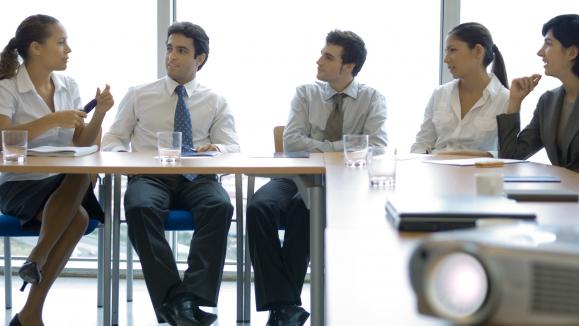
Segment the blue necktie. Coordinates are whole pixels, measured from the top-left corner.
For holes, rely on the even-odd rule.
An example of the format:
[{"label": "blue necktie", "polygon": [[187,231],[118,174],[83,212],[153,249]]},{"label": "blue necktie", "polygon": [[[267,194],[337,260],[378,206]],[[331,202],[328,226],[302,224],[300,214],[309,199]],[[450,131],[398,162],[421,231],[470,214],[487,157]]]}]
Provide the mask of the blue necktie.
[{"label": "blue necktie", "polygon": [[192,130],[190,113],[187,106],[186,101],[187,96],[186,91],[183,85],[178,85],[175,90],[178,95],[178,99],[174,119],[174,131],[181,132],[182,134],[182,152],[191,152],[193,149]]},{"label": "blue necktie", "polygon": [[[176,94],[177,92],[178,98],[174,119],[174,131],[182,133],[182,143],[181,148],[182,152],[189,152],[193,151],[192,129],[190,113],[186,102],[187,94],[185,89],[183,85],[178,85],[175,89]],[[195,180],[196,174],[183,174],[184,177],[191,181]]]}]

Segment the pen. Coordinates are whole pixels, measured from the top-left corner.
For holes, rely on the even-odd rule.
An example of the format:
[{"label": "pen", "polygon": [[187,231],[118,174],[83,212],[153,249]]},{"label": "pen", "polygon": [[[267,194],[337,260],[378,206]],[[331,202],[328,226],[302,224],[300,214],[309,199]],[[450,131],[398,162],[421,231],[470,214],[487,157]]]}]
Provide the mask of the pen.
[{"label": "pen", "polygon": [[502,167],[504,166],[504,162],[502,161],[478,161],[480,162],[475,162],[475,167],[487,168],[498,167]]}]

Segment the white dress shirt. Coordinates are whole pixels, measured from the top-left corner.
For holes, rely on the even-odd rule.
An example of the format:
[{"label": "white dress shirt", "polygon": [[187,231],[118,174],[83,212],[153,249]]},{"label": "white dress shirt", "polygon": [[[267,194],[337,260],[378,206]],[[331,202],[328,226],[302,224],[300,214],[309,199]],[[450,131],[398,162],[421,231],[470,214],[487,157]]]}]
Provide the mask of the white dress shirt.
[{"label": "white dress shirt", "polygon": [[[156,132],[161,131],[174,131],[174,117],[178,96],[175,89],[179,84],[167,76],[152,83],[131,88],[121,102],[114,122],[109,130],[102,139],[102,147],[104,151],[157,151],[157,141]],[[186,100],[190,113],[192,126],[193,146],[197,147],[208,144],[215,144],[221,152],[239,152],[238,138],[235,129],[234,119],[224,98],[194,80],[184,85],[188,95]]]},{"label": "white dress shirt", "polygon": [[415,143],[411,146],[411,153],[431,153],[439,151],[464,150],[475,150],[496,153],[498,140],[496,116],[505,112],[508,104],[509,91],[500,82],[494,74],[490,74],[491,78],[481,97],[461,120],[461,107],[458,86],[460,80],[456,79],[439,87],[434,91],[426,108],[422,125],[420,130],[417,134]]},{"label": "white dress shirt", "polygon": [[[313,84],[304,85],[297,88],[296,93],[292,101],[288,121],[284,131],[284,151],[334,152],[343,150],[343,140],[331,142],[324,139],[324,132],[328,118],[333,108],[333,97],[337,92],[327,83],[318,81]],[[359,83],[354,79],[342,93],[349,95],[343,98],[343,134],[369,134],[369,145],[383,147],[387,145],[386,118],[386,105],[384,97],[376,90],[368,86]]]},{"label": "white dress shirt", "polygon": [[[0,114],[5,116],[12,120],[12,125],[19,125],[31,122],[52,113],[51,109],[47,105],[37,92],[24,65],[20,65],[16,75],[9,79],[0,80]],[[79,90],[77,84],[72,78],[52,73],[50,77],[54,85],[54,94],[53,98],[55,111],[74,110],[81,109],[81,100]],[[59,127],[50,129],[35,139],[29,139],[28,144],[28,148],[47,145],[56,146],[72,146],[72,139],[74,132],[74,128],[62,128]],[[39,180],[55,175],[44,173],[29,173],[25,174],[11,173],[2,173],[0,176],[0,184],[10,181],[25,180]]]}]

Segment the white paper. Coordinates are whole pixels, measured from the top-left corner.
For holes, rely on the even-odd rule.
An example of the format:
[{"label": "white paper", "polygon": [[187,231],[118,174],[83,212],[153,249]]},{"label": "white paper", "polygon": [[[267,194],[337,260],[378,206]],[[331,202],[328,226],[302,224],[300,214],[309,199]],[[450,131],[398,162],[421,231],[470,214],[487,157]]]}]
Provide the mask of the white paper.
[{"label": "white paper", "polygon": [[91,145],[93,146],[85,147],[63,146],[41,146],[33,148],[28,149],[28,155],[33,156],[53,156],[76,157],[91,154],[98,151],[98,145]]},{"label": "white paper", "polygon": [[466,166],[473,166],[477,163],[501,163],[506,164],[519,163],[523,163],[528,162],[524,160],[508,159],[486,158],[469,158],[467,159],[446,159],[442,160],[430,159],[423,160],[423,162],[430,163],[447,165]]}]

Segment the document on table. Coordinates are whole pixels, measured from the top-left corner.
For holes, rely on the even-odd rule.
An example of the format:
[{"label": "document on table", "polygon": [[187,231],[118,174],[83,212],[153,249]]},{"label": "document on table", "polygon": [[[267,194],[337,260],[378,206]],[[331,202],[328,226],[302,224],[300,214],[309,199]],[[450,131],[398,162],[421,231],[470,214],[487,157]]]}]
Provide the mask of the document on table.
[{"label": "document on table", "polygon": [[426,159],[422,162],[430,163],[447,165],[464,166],[500,166],[504,164],[523,163],[529,162],[524,160],[508,159],[488,158],[484,158],[476,157],[478,158],[456,159],[443,159],[439,160],[433,159]]},{"label": "document on table", "polygon": [[217,156],[221,154],[221,152],[217,151],[206,151],[202,152],[194,151],[186,151],[188,152],[183,152],[181,153],[181,157],[212,157]]},{"label": "document on table", "polygon": [[46,156],[69,157],[75,157],[88,155],[98,151],[99,147],[96,145],[86,147],[66,146],[41,146],[33,148],[28,149],[28,155],[33,156]]}]

